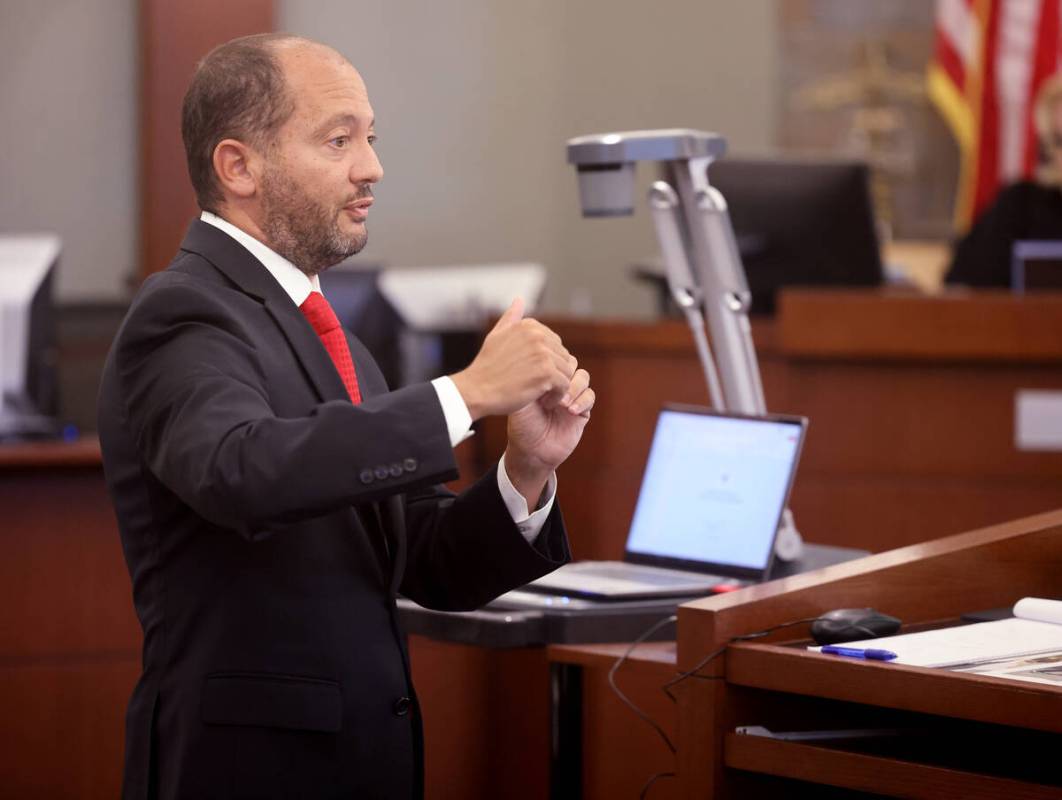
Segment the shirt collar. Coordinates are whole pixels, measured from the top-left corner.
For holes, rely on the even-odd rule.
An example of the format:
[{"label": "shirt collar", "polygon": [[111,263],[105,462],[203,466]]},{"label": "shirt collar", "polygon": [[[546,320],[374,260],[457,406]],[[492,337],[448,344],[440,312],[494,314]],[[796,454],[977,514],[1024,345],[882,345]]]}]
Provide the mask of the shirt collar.
[{"label": "shirt collar", "polygon": [[318,275],[309,276],[289,261],[249,234],[221,217],[204,210],[199,218],[224,232],[246,248],[272,275],[297,306],[301,306],[312,291],[321,292]]}]

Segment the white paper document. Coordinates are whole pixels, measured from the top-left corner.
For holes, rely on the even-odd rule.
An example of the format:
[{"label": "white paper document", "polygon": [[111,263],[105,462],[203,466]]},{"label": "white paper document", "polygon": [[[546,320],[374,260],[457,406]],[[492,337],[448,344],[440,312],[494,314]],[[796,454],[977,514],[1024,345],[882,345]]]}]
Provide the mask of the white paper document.
[{"label": "white paper document", "polygon": [[1014,606],[1014,618],[880,638],[846,642],[844,647],[885,649],[897,654],[897,658],[887,663],[941,668],[1062,686],[1062,601],[1037,598],[1024,598]]}]

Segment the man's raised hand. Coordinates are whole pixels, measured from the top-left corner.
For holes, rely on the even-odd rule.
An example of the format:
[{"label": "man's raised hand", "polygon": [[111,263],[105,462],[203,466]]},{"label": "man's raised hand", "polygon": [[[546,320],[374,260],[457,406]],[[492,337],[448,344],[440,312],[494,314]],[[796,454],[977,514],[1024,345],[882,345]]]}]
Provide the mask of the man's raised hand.
[{"label": "man's raised hand", "polygon": [[474,420],[485,416],[510,414],[539,399],[554,404],[564,397],[576,372],[577,362],[554,332],[537,321],[523,318],[523,301],[517,297],[487,335],[479,352],[468,368],[451,376]]}]

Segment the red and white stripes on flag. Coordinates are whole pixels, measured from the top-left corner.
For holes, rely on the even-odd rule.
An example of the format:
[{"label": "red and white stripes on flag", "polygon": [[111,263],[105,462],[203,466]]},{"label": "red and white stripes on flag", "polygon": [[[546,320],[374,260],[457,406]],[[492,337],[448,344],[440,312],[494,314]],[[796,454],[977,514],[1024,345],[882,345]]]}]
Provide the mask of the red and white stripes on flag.
[{"label": "red and white stripes on flag", "polygon": [[956,226],[964,230],[991,201],[1001,186],[1032,174],[1038,162],[1038,143],[1033,120],[1033,100],[1042,82],[1059,70],[1062,45],[1059,20],[1062,0],[936,0],[936,52],[928,71],[928,94],[943,115],[958,142],[961,155],[960,177],[955,209]]}]

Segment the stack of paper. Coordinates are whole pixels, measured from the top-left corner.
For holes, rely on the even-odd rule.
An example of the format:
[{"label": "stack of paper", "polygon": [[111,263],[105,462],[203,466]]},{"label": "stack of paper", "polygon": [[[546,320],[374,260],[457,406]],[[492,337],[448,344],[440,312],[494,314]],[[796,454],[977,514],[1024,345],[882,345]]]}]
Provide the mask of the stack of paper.
[{"label": "stack of paper", "polygon": [[881,638],[847,642],[844,647],[885,649],[897,654],[897,658],[889,663],[941,668],[1062,686],[1062,601],[1037,598],[1023,598],[1013,607],[1014,618]]}]

